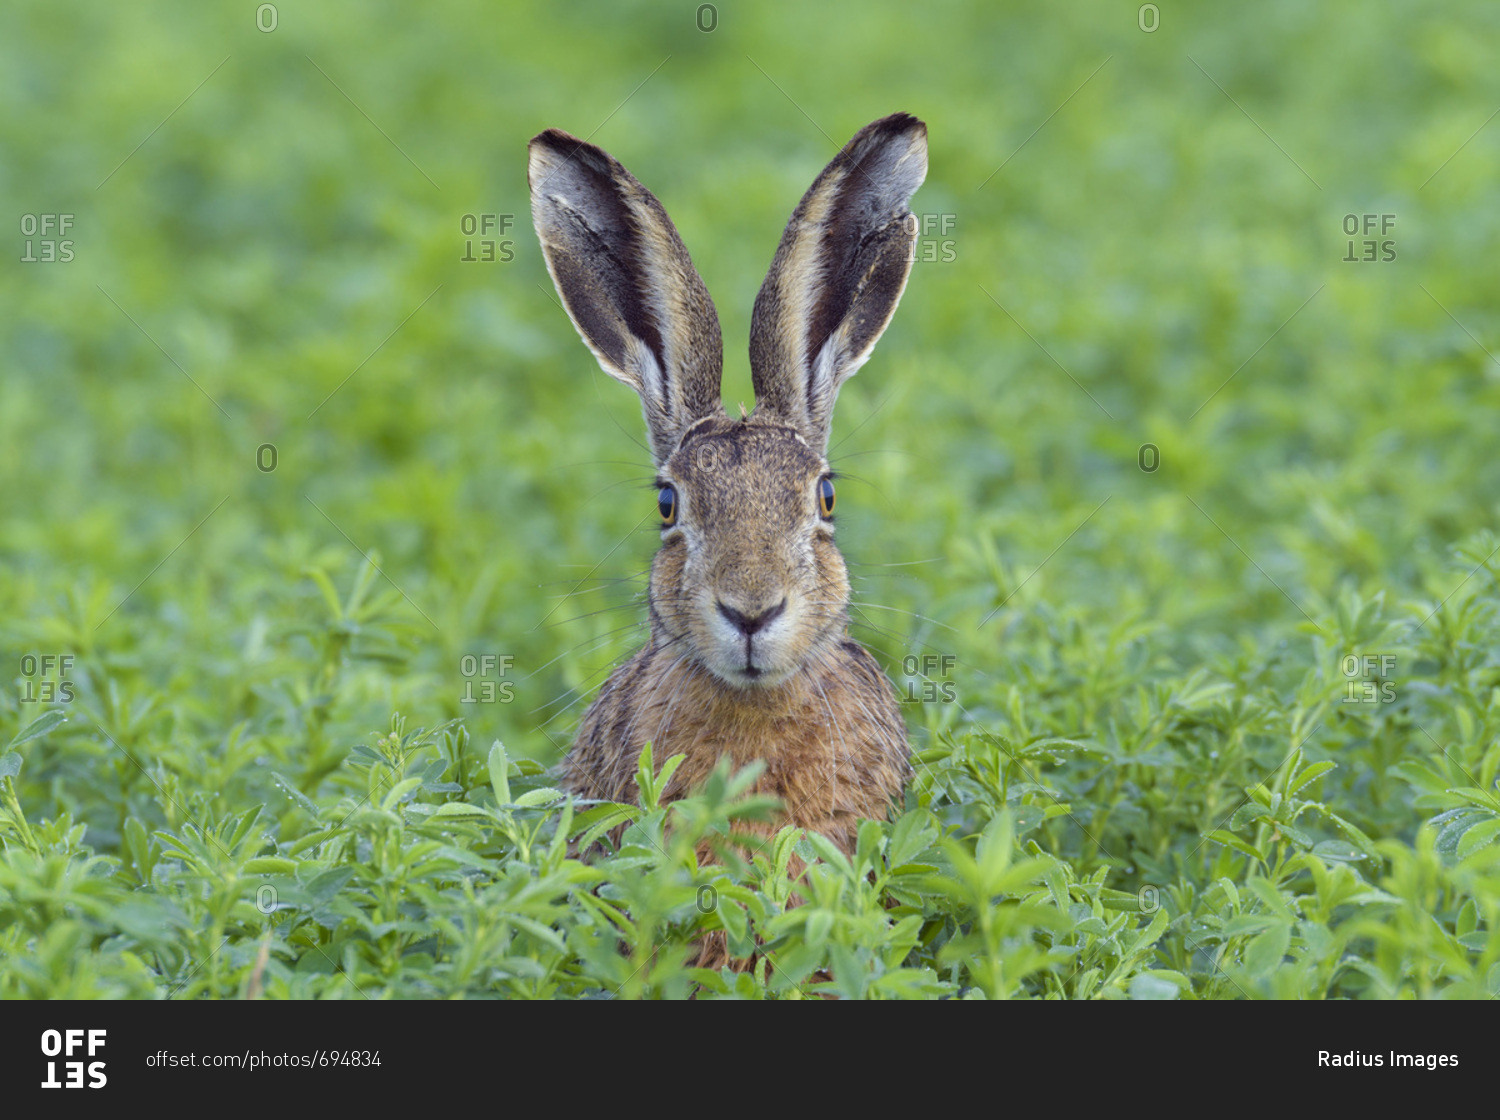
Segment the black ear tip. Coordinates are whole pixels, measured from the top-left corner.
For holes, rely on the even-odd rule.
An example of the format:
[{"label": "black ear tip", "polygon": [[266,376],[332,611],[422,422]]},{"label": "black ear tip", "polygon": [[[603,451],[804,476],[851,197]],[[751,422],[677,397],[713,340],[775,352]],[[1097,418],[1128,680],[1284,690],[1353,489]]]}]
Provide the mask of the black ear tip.
[{"label": "black ear tip", "polygon": [[564,150],[581,146],[584,142],[563,130],[556,128],[549,128],[533,137],[528,144],[528,150],[534,150],[540,148],[555,150]]},{"label": "black ear tip", "polygon": [[925,147],[927,134],[926,124],[920,119],[906,112],[898,112],[872,122],[858,132],[845,147],[845,152],[863,152],[903,142],[907,145],[919,145]]},{"label": "black ear tip", "polygon": [[532,178],[541,160],[558,169],[566,168],[575,173],[581,172],[588,178],[607,183],[618,178],[628,178],[628,173],[604,150],[561,129],[551,128],[532,138],[528,145],[528,180]]},{"label": "black ear tip", "polygon": [[925,135],[927,130],[925,122],[911,114],[904,112],[897,112],[875,122],[869,127],[873,131],[889,134],[896,134],[911,131]]}]

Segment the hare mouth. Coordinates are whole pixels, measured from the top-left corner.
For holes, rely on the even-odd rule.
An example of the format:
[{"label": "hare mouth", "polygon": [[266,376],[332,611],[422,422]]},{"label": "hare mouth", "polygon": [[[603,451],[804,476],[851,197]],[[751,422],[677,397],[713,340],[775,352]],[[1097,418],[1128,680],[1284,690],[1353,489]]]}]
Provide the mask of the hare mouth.
[{"label": "hare mouth", "polygon": [[771,668],[748,663],[719,667],[714,670],[719,679],[734,687],[751,690],[774,688],[787,680],[795,673],[795,669]]},{"label": "hare mouth", "polygon": [[747,650],[745,664],[737,668],[737,673],[744,683],[754,687],[776,684],[786,679],[790,674],[788,670],[772,668],[764,664],[756,665],[751,652]]},{"label": "hare mouth", "polygon": [[783,664],[760,643],[750,640],[741,640],[734,651],[722,648],[719,656],[708,659],[708,666],[714,675],[726,684],[736,688],[754,690],[773,688],[784,683],[798,671],[796,666]]}]

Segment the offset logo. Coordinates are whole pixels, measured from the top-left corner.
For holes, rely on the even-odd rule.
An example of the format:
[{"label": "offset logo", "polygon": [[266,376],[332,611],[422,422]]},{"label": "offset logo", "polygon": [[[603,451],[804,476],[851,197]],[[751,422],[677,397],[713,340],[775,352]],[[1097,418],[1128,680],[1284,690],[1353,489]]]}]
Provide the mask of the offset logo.
[{"label": "offset logo", "polygon": [[1397,260],[1395,242],[1391,234],[1396,223],[1396,215],[1387,213],[1377,214],[1351,214],[1346,215],[1343,220],[1343,231],[1346,236],[1348,248],[1343,261],[1347,263],[1362,262],[1379,262],[1388,263]]},{"label": "offset logo", "polygon": [[23,263],[51,262],[68,263],[74,259],[74,242],[66,237],[74,222],[74,214],[22,214],[20,221],[20,229],[25,239],[23,255],[19,260]]},{"label": "offset logo", "polygon": [[41,1033],[41,1050],[47,1061],[47,1078],[41,1082],[41,1088],[103,1088],[107,1083],[104,1060],[85,1061],[86,1058],[96,1058],[106,1044],[106,1031],[102,1029],[70,1029],[63,1031],[49,1029]]},{"label": "offset logo", "polygon": [[70,653],[59,654],[51,653],[34,654],[28,653],[21,656],[20,665],[22,677],[20,699],[21,703],[70,703],[74,698],[74,683],[69,677],[76,656]]},{"label": "offset logo", "polygon": [[[467,213],[462,216],[460,226],[465,238],[465,251],[460,260],[465,263],[508,263],[514,259],[514,241],[507,236],[514,222],[514,214],[483,213],[479,214]],[[479,241],[473,240],[477,233]],[[476,242],[478,246],[477,255],[475,251]]]},{"label": "offset logo", "polygon": [[482,653],[478,655],[466,654],[461,658],[460,671],[464,681],[464,693],[460,700],[463,704],[484,703],[494,703],[509,704],[514,698],[515,682],[504,679],[513,665],[514,656]]}]

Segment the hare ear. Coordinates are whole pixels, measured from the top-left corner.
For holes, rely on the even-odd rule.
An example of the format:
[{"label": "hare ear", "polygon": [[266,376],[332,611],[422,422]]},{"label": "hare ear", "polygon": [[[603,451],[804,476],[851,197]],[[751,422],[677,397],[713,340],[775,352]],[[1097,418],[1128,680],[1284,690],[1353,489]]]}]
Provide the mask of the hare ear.
[{"label": "hare ear", "polygon": [[750,331],[750,360],[757,405],[797,428],[820,451],[826,448],[834,402],[840,385],[866,361],[897,307],[910,271],[918,224],[907,205],[925,177],[927,168],[926,125],[908,114],[898,113],[870,124],[857,133],[821,173],[793,212],[756,302]]},{"label": "hare ear", "polygon": [[635,390],[641,397],[655,464],[660,465],[673,453],[684,430],[701,417],[721,412],[722,341],[718,318],[710,296],[676,230],[659,201],[604,150],[552,128],[530,141],[528,174],[534,224],[551,276],[576,329],[606,372]]}]

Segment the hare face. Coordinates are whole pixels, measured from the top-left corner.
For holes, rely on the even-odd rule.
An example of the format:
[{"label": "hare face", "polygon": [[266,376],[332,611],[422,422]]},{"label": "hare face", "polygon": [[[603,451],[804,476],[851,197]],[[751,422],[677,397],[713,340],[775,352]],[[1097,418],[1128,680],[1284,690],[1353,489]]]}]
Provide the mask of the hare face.
[{"label": "hare face", "polygon": [[768,688],[783,684],[840,635],[846,625],[847,571],[833,541],[833,526],[821,493],[830,474],[827,464],[794,429],[775,424],[712,417],[695,425],[658,473],[658,483],[676,496],[672,522],[662,530],[663,546],[653,565],[651,598],[664,631],[724,683],[739,688]]}]

